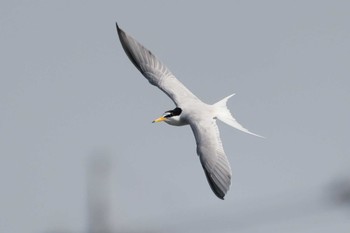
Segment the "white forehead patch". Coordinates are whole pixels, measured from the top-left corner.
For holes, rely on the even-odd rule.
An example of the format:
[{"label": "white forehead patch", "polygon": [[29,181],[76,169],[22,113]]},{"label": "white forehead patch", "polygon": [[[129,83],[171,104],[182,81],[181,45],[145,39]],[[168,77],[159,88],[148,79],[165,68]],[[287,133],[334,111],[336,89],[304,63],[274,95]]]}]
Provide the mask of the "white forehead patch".
[{"label": "white forehead patch", "polygon": [[170,112],[165,112],[163,115],[163,117],[168,117],[172,116],[172,113]]}]

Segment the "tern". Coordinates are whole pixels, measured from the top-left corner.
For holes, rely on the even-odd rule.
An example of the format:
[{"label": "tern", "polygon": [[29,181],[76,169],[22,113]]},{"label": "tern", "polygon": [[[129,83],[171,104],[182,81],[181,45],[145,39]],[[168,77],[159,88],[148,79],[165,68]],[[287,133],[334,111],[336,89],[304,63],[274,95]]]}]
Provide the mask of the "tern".
[{"label": "tern", "polygon": [[261,136],[249,131],[237,122],[227,107],[226,103],[234,94],[230,95],[216,103],[212,105],[204,103],[182,84],[160,60],[151,52],[132,37],[123,31],[116,22],[117,30],[121,44],[125,52],[131,61],[147,80],[153,85],[157,87],[170,97],[176,106],[173,110],[168,110],[160,117],[152,122],[164,122],[170,125],[179,126],[190,125],[194,135],[197,146],[197,152],[202,166],[208,182],[212,190],[217,197],[223,200],[230,187],[232,174],[230,165],[221,141],[218,127],[216,123],[216,118],[231,126],[244,132],[260,137]]}]

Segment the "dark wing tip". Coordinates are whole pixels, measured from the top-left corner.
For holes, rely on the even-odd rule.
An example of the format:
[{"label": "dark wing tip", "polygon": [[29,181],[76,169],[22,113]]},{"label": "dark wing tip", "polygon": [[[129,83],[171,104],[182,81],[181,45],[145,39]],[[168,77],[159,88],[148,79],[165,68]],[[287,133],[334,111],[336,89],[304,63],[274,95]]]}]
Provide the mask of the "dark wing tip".
[{"label": "dark wing tip", "polygon": [[122,30],[119,26],[117,22],[116,21],[116,26],[118,34],[119,36],[123,31]]},{"label": "dark wing tip", "polygon": [[131,37],[126,34],[119,26],[117,22],[116,21],[117,34],[118,32],[119,39],[125,52],[131,61],[140,72],[143,73],[143,72],[139,64],[139,62],[136,58],[137,56],[135,53],[139,51],[134,51],[140,48],[141,47],[145,50],[147,50],[141,46],[139,43]]},{"label": "dark wing tip", "polygon": [[203,167],[207,180],[211,188],[214,193],[219,199],[224,200],[224,197],[226,193],[218,187],[212,179],[210,173]]}]

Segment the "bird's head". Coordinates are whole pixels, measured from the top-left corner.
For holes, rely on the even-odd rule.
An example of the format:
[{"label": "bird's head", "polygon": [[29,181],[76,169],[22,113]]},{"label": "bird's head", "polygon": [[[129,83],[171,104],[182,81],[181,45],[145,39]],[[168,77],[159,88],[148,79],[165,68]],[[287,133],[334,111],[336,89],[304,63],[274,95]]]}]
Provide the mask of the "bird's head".
[{"label": "bird's head", "polygon": [[162,116],[154,120],[152,123],[158,122],[162,122],[163,121],[171,125],[183,125],[183,123],[180,118],[182,111],[182,109],[178,107],[174,108],[176,109],[166,111]]}]

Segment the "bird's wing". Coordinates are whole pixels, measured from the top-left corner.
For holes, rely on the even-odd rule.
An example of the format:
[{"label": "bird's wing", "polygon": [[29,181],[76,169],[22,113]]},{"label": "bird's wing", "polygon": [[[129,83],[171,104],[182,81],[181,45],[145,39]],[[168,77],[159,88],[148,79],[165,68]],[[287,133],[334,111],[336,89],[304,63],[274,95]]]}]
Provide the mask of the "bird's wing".
[{"label": "bird's wing", "polygon": [[187,101],[190,99],[197,99],[197,97],[190,91],[172,74],[168,68],[147,49],[133,38],[120,29],[117,23],[117,31],[123,48],[125,52],[129,58],[136,67],[148,80],[151,84],[156,86],[159,88],[171,98],[178,107],[182,103]]},{"label": "bird's wing", "polygon": [[197,145],[197,154],[199,155],[201,163],[210,186],[213,191],[218,198],[223,199],[225,195],[229,189],[231,181],[231,169],[227,158],[224,151],[220,137],[219,130],[214,119],[198,121],[189,122],[195,137]]}]

